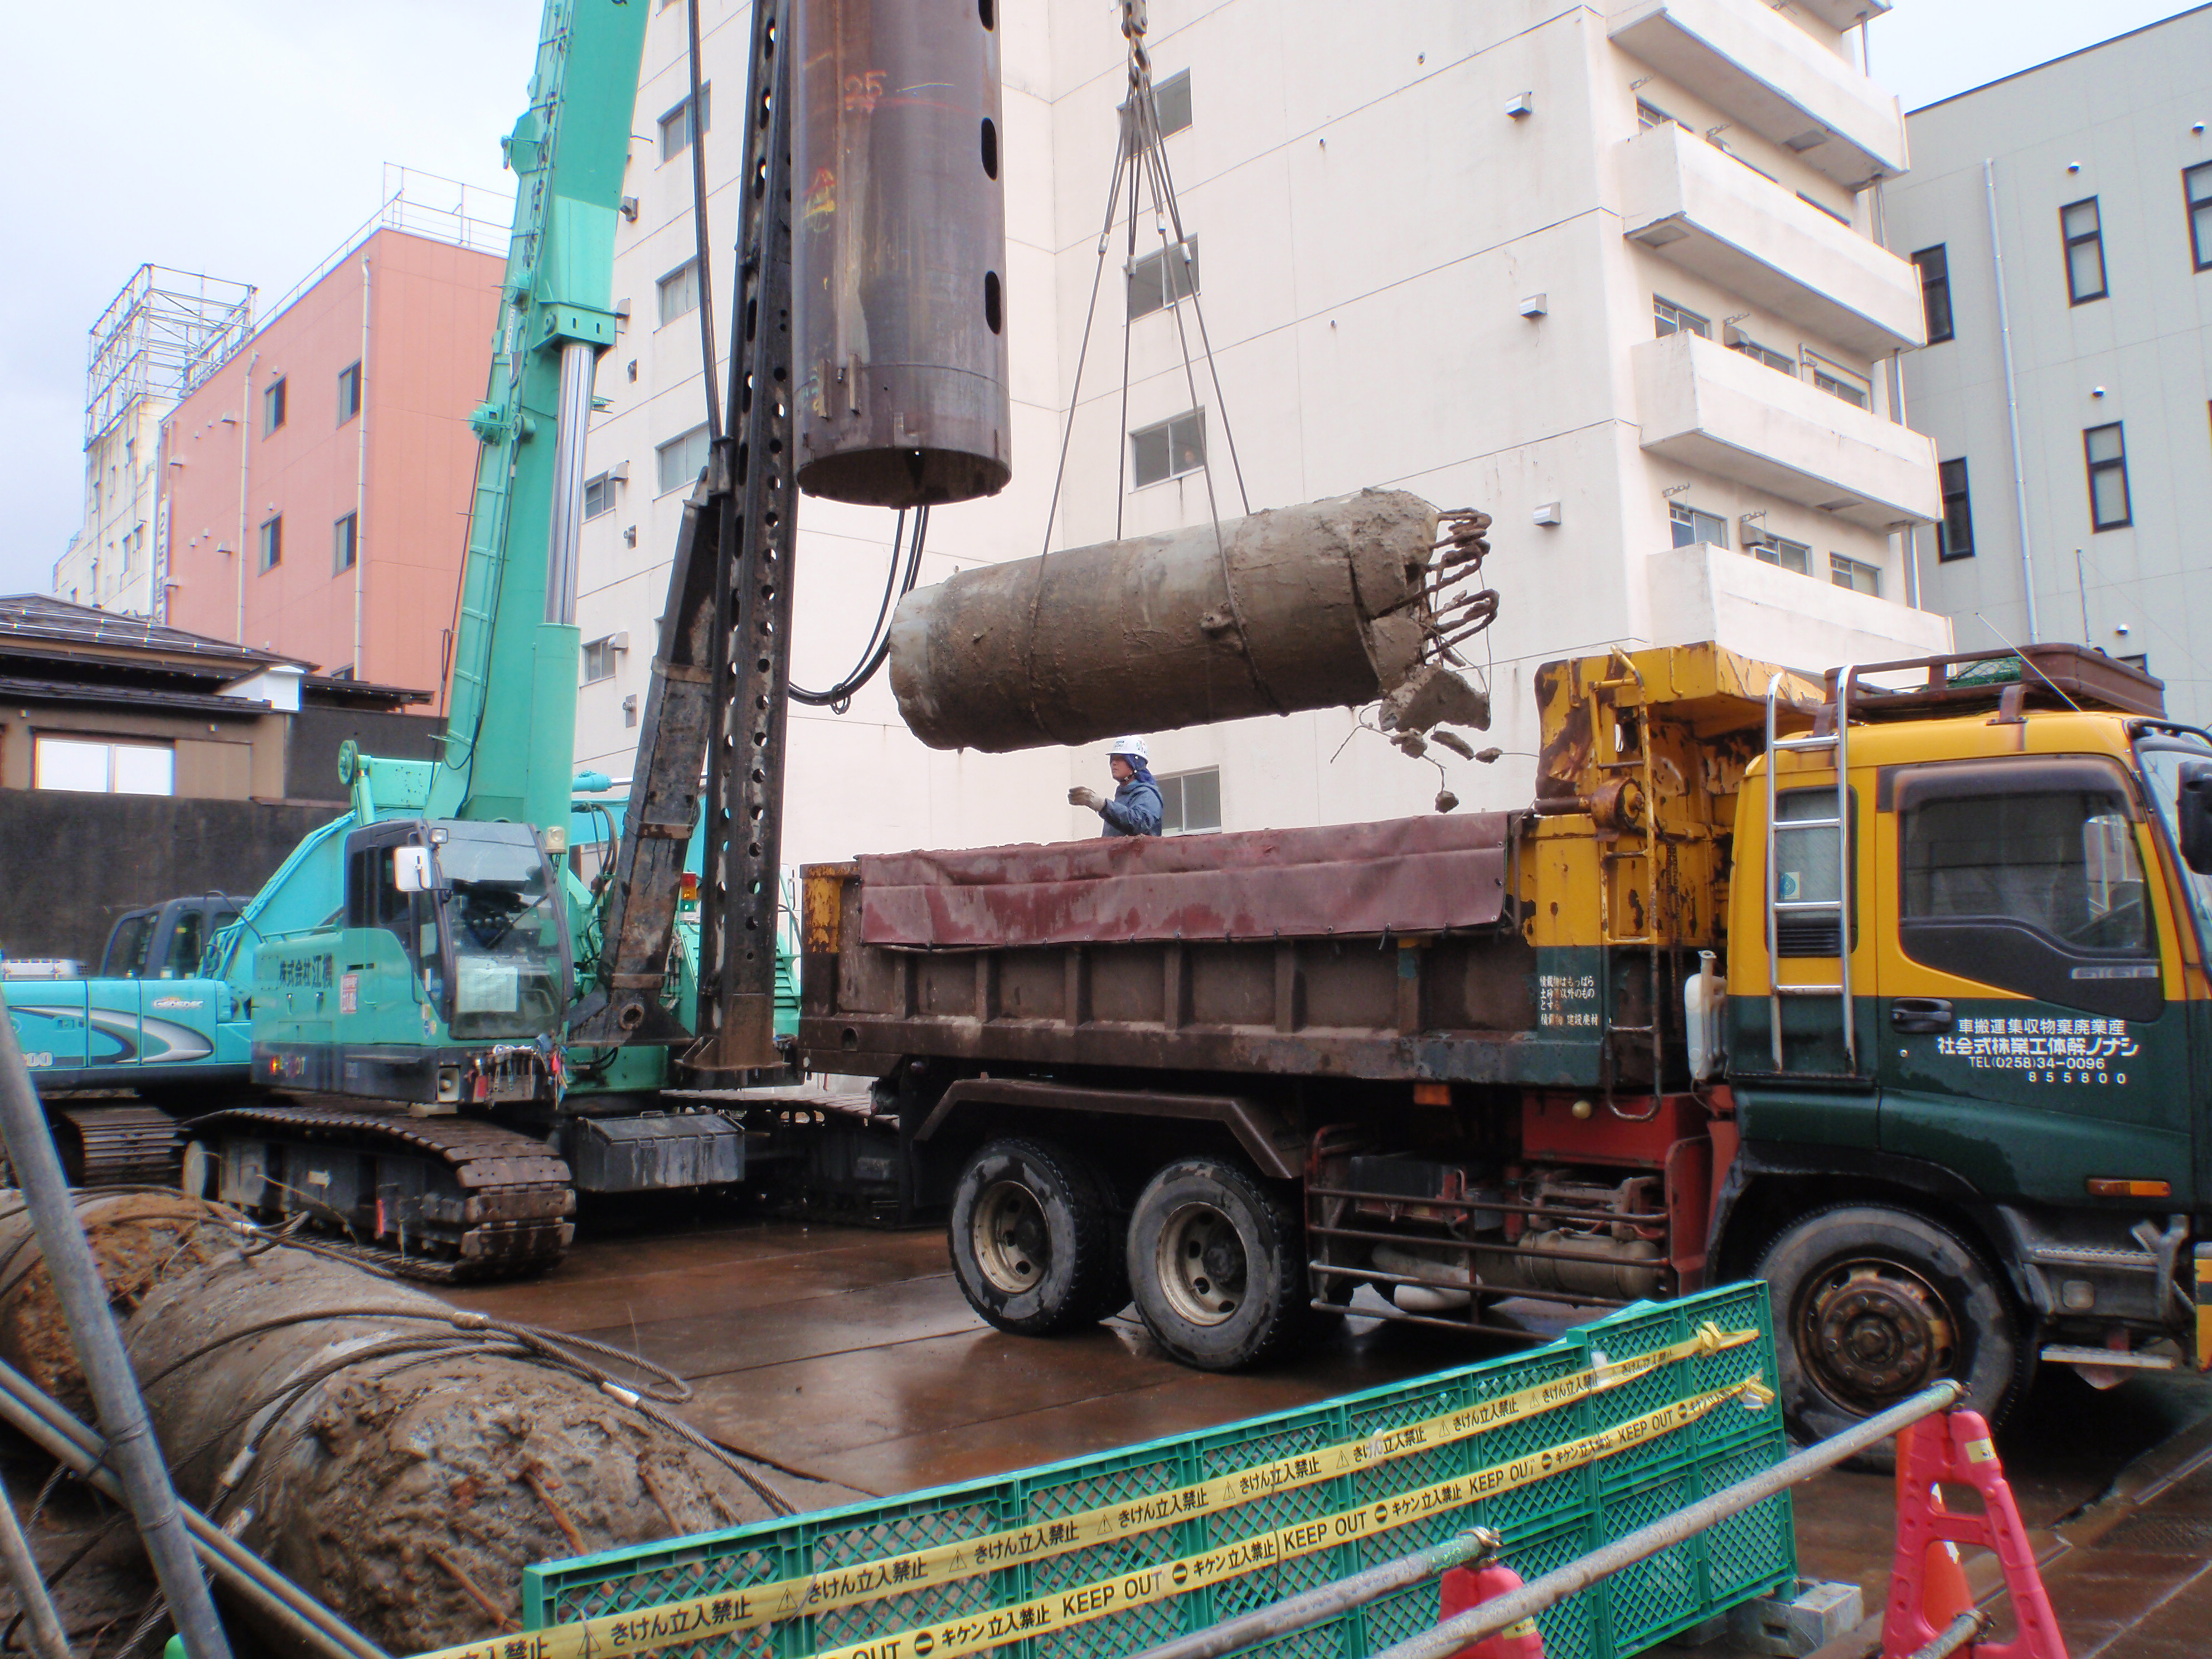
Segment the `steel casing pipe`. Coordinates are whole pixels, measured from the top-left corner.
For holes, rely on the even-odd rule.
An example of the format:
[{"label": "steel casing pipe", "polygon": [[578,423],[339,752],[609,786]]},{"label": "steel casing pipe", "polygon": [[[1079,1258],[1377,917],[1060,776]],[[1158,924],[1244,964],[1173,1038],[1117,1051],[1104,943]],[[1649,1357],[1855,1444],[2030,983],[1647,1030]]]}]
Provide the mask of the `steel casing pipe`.
[{"label": "steel casing pipe", "polygon": [[1212,524],[969,569],[902,599],[892,623],[889,667],[901,714],[930,747],[1000,752],[1303,709],[1365,704],[1395,688],[1417,668],[1427,632],[1424,580],[1437,537],[1437,509],[1407,491],[1368,490],[1319,502],[1259,512],[1216,528]]},{"label": "steel casing pipe", "polygon": [[799,483],[809,495],[896,508],[963,501],[997,493],[1011,477],[998,0],[795,0],[792,167]]}]

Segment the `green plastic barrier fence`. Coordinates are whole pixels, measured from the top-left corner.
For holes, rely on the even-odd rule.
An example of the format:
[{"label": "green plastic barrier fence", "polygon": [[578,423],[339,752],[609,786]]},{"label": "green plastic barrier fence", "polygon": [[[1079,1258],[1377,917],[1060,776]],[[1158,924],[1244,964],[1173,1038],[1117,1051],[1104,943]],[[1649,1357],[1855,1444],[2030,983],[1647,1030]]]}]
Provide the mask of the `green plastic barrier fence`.
[{"label": "green plastic barrier fence", "polygon": [[[1773,1346],[1765,1286],[1753,1283],[1621,1310],[1540,1348],[1287,1412],[989,1480],[527,1569],[527,1632],[447,1651],[436,1659],[605,1659],[634,1652],[774,1659],[1078,1659],[1127,1654],[1434,1543],[1474,1523],[1502,1534],[1506,1563],[1529,1579],[1777,1462],[1786,1448],[1772,1395]],[[1795,1579],[1796,1563],[1786,1492],[1559,1604],[1540,1619],[1549,1659],[1610,1659],[1632,1654]],[[1437,1586],[1426,1584],[1271,1644],[1273,1655],[1359,1659],[1436,1622]]]}]

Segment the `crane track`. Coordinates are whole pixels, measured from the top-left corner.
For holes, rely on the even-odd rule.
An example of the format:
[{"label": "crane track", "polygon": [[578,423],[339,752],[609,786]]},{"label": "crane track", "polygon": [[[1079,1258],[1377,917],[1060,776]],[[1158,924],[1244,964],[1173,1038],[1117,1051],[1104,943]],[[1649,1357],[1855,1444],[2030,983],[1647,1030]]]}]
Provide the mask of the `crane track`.
[{"label": "crane track", "polygon": [[575,1195],[568,1164],[539,1140],[492,1123],[454,1116],[423,1118],[313,1100],[300,1103],[226,1108],[194,1119],[184,1127],[214,1170],[187,1158],[186,1185],[216,1180],[222,1198],[270,1219],[306,1213],[333,1249],[387,1272],[438,1283],[520,1277],[542,1271],[562,1259],[573,1238]]},{"label": "crane track", "polygon": [[72,1105],[64,1103],[49,1105],[49,1114],[61,1120],[57,1140],[72,1184],[82,1188],[127,1185],[172,1185],[177,1180],[184,1139],[175,1118],[157,1108],[137,1103]]}]

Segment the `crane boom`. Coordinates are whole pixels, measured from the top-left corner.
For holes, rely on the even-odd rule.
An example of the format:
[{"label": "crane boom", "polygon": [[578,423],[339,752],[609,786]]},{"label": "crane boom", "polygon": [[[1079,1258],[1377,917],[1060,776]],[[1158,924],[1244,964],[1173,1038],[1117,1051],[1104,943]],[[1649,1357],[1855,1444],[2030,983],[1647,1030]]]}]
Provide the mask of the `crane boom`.
[{"label": "crane boom", "polygon": [[443,754],[433,766],[420,805],[427,817],[524,821],[565,837],[573,772],[579,635],[574,623],[586,428],[589,420],[593,362],[616,338],[611,270],[647,8],[625,0],[547,0],[526,109],[503,145],[519,188],[487,396],[471,420],[482,445],[462,580]]}]

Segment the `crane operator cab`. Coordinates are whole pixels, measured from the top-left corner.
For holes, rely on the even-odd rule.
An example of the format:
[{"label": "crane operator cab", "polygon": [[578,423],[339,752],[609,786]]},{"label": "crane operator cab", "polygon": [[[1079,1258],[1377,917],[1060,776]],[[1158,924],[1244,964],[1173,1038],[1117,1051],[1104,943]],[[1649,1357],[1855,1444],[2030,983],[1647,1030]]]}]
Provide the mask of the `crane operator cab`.
[{"label": "crane operator cab", "polygon": [[564,1080],[560,1055],[572,970],[567,908],[561,884],[538,835],[526,823],[402,820],[374,824],[349,835],[343,844],[343,908],[317,927],[264,940],[258,953],[252,1012],[253,1079],[263,1086],[388,1101],[433,1111],[501,1103],[558,1103]]}]

